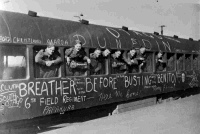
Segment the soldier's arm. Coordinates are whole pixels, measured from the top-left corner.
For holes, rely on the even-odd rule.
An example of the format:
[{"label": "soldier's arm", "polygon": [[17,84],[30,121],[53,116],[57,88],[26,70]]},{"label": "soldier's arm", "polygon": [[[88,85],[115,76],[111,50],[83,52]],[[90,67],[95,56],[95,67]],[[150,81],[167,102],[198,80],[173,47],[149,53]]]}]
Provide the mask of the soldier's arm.
[{"label": "soldier's arm", "polygon": [[83,60],[86,60],[90,58],[88,56],[84,56]]},{"label": "soldier's arm", "polygon": [[65,60],[66,58],[68,65],[70,62],[70,57],[69,57],[73,50],[73,48],[68,48],[70,49],[66,49],[65,52]]},{"label": "soldier's arm", "polygon": [[82,52],[80,52],[83,57],[84,58],[82,59],[87,61],[89,58],[86,53],[84,49],[79,50]]},{"label": "soldier's arm", "polygon": [[162,59],[163,63],[167,63],[167,62],[166,58],[162,57]]},{"label": "soldier's arm", "polygon": [[72,53],[73,49],[74,48],[68,48],[70,49],[66,49],[65,52],[65,56],[68,56]]},{"label": "soldier's arm", "polygon": [[35,62],[43,65],[46,65],[46,61],[41,58],[44,56],[43,50],[41,50],[36,54],[35,58]]},{"label": "soldier's arm", "polygon": [[58,55],[56,59],[54,60],[53,61],[54,64],[58,64],[62,62],[62,58]]},{"label": "soldier's arm", "polygon": [[139,59],[135,58],[131,60],[132,62],[132,64],[137,65],[138,65],[138,60]]},{"label": "soldier's arm", "polygon": [[128,64],[130,64],[131,60],[129,59],[127,55],[127,51],[125,51],[122,56],[122,59]]},{"label": "soldier's arm", "polygon": [[97,68],[96,67],[95,72],[97,72],[102,69],[102,63],[99,62]]}]

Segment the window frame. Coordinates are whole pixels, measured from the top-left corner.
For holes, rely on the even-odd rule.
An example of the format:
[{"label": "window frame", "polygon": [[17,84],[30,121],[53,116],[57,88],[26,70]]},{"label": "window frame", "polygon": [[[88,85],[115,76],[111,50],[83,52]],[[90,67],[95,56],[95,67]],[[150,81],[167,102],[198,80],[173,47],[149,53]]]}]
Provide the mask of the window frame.
[{"label": "window frame", "polygon": [[197,66],[196,70],[200,69],[199,68],[199,61],[198,60],[200,55],[198,54],[192,54],[192,70],[194,70],[194,59],[195,57],[194,56],[198,57],[197,58]]},{"label": "window frame", "polygon": [[[40,71],[39,70],[39,67],[37,66],[35,61],[35,57],[37,53],[38,52],[42,49],[44,49],[48,46],[46,45],[34,45],[32,48],[33,56],[32,54],[33,59],[32,57],[33,61],[32,60],[33,65],[33,70],[34,68],[33,73],[33,78],[36,79],[45,79],[60,78],[61,76],[61,70],[62,72],[61,68],[61,64],[60,67],[58,69],[58,73],[57,71],[58,75],[55,77],[47,77],[49,78],[36,77],[37,75],[36,70]],[[62,57],[61,48],[59,46],[55,46],[55,49],[57,49],[61,56],[62,59]],[[38,49],[35,49],[36,48]]]},{"label": "window frame", "polygon": [[[145,72],[144,70],[140,73],[151,73],[155,72],[155,52],[151,51],[148,51],[146,50],[145,54],[150,53],[151,53],[151,66],[152,68],[150,72]],[[146,61],[147,59],[147,54],[146,56]],[[147,66],[147,65],[146,64],[146,66]],[[138,71],[138,73],[139,73],[139,72]]]},{"label": "window frame", "polygon": [[[181,71],[185,71],[185,53],[176,53],[176,71],[181,72]],[[178,70],[178,59],[177,60],[178,56],[178,55],[182,55],[178,58],[182,57],[183,57],[183,66],[182,64],[183,68],[182,70]]]},{"label": "window frame", "polygon": [[[184,58],[185,64],[185,71],[189,71],[193,70],[192,66],[193,68],[193,66],[192,62],[193,63],[192,61],[194,60],[192,60],[193,56],[194,55],[190,53],[186,53],[185,56],[185,60]],[[190,58],[190,68],[191,69],[187,70],[186,64],[187,66],[186,59],[187,55],[191,55],[189,56]]]},{"label": "window frame", "polygon": [[[167,52],[166,54],[166,58],[167,62],[166,69],[167,72],[171,72],[176,71],[176,61],[177,57],[176,59],[176,53],[174,52]],[[174,60],[173,66],[174,64],[173,70],[169,70],[168,67],[168,62],[170,58],[168,60],[168,54],[173,54]],[[171,55],[170,57],[172,57]]]},{"label": "window frame", "polygon": [[[101,74],[98,74],[94,75],[96,74],[91,74],[90,69],[91,71],[90,66],[89,64],[89,67],[87,68],[89,68],[87,72],[87,76],[104,76],[110,74],[111,74],[111,70],[109,69],[110,59],[111,58],[110,53],[105,59],[104,61],[105,65],[104,64],[105,69],[104,67],[105,73]],[[91,58],[90,57],[90,53],[93,53],[94,52],[96,48],[89,48],[87,49],[88,53],[87,51],[87,56],[88,56],[90,60]],[[98,48],[102,51],[104,51],[105,47],[104,49],[100,48]],[[111,48],[110,51],[112,51]],[[102,56],[102,53],[101,54]]]},{"label": "window frame", "polygon": [[[17,55],[20,56],[25,56],[22,58],[25,58],[25,66],[21,66],[7,67],[9,66],[5,67],[4,62],[4,56],[13,56],[14,55],[9,55],[10,51],[9,52],[8,54],[7,52],[7,55],[0,56],[2,57],[2,64],[1,64],[3,69],[2,70],[2,79],[1,77],[0,81],[9,81],[24,80],[28,79],[29,71],[28,72],[29,66],[29,57],[28,48],[26,44],[12,44],[8,43],[10,44],[2,44],[0,45],[1,49],[3,47],[9,47],[9,50],[11,49],[15,49],[11,51],[16,51],[20,49],[16,48],[11,48],[14,47],[20,47],[25,50],[20,50],[24,52],[23,54],[25,55]],[[25,74],[20,78],[21,77],[17,78],[13,78],[7,79],[8,78],[3,79],[4,75],[3,77],[3,73],[5,73],[4,70],[5,72],[5,68],[14,68],[15,70],[15,71],[11,72],[12,74],[13,72],[13,76],[20,76],[15,74],[17,73],[15,72],[18,72],[19,73],[19,70],[16,71],[17,68],[18,69],[24,69],[21,71],[20,72],[25,72]],[[18,53],[20,53],[19,51]]]},{"label": "window frame", "polygon": [[158,57],[156,57],[159,52],[160,51],[156,51],[155,53],[154,51],[154,72],[166,72],[167,70],[167,52],[162,52],[163,54],[163,58],[166,62],[166,66],[164,70],[162,71],[157,70],[156,67],[156,58]]}]

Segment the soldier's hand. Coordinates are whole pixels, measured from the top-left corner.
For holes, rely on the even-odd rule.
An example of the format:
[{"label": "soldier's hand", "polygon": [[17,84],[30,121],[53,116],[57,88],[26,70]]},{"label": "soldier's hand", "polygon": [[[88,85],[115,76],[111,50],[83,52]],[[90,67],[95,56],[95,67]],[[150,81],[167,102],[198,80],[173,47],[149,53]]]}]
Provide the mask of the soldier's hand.
[{"label": "soldier's hand", "polygon": [[145,59],[141,57],[140,60],[144,60]]},{"label": "soldier's hand", "polygon": [[95,70],[95,72],[96,74],[99,70],[97,67]]},{"label": "soldier's hand", "polygon": [[88,64],[92,63],[91,62],[91,60],[89,59],[87,59]]},{"label": "soldier's hand", "polygon": [[50,66],[49,65],[48,61],[45,62],[46,66]]},{"label": "soldier's hand", "polygon": [[157,60],[162,63],[163,63],[163,60],[159,60],[161,59]]},{"label": "soldier's hand", "polygon": [[68,57],[66,57],[67,63],[70,64],[70,58]]},{"label": "soldier's hand", "polygon": [[140,66],[143,66],[144,64],[145,63],[141,63]]},{"label": "soldier's hand", "polygon": [[115,62],[113,62],[112,67],[117,67],[117,63]]},{"label": "soldier's hand", "polygon": [[50,61],[46,61],[46,66],[50,66],[51,65]]},{"label": "soldier's hand", "polygon": [[46,61],[46,65],[48,66],[50,66],[55,62],[53,61]]}]

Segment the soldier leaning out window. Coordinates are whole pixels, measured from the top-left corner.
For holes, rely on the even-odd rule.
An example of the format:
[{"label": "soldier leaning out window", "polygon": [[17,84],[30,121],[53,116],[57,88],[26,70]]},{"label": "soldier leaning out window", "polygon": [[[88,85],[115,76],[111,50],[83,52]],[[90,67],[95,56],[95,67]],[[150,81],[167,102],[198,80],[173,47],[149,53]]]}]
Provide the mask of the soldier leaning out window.
[{"label": "soldier leaning out window", "polygon": [[155,59],[156,63],[156,71],[165,71],[166,69],[166,61],[163,56],[163,52],[159,51],[161,52],[158,52],[157,56],[156,54],[156,61]]},{"label": "soldier leaning out window", "polygon": [[185,57],[185,69],[187,70],[191,70],[192,68],[191,69],[192,56],[191,54],[186,54]]},{"label": "soldier leaning out window", "polygon": [[126,73],[134,73],[138,72],[138,60],[136,58],[136,50],[134,49],[130,49],[132,50],[126,51],[123,53],[123,59],[127,65]]},{"label": "soldier leaning out window", "polygon": [[184,65],[183,67],[184,63],[183,65],[184,61],[184,55],[182,54],[177,54],[177,71],[182,71],[184,69]]},{"label": "soldier leaning out window", "polygon": [[138,50],[136,50],[137,55],[136,58],[138,61],[139,71],[140,73],[143,72],[144,69],[146,65],[146,56],[145,51],[146,53],[146,48],[144,47],[142,47]]},{"label": "soldier leaning out window", "polygon": [[111,72],[112,74],[121,73],[125,73],[127,69],[127,66],[124,60],[122,59],[121,52],[120,50],[118,50],[114,51],[111,55]]},{"label": "soldier leaning out window", "polygon": [[88,65],[86,65],[91,63],[91,61],[87,56],[86,52],[85,51],[83,47],[82,49],[82,43],[78,40],[76,40],[76,44],[72,47],[68,49],[65,50],[65,57],[67,62],[66,65],[66,74],[68,75],[72,75],[77,76],[84,75],[88,68]]},{"label": "soldier leaning out window", "polygon": [[90,54],[91,63],[90,66],[90,74],[93,75],[105,74],[106,72],[105,73],[106,67],[105,69],[106,59],[110,53],[110,50],[106,49],[103,51],[101,49],[97,48],[92,52]]},{"label": "soldier leaning out window", "polygon": [[35,59],[36,66],[37,64],[39,67],[39,72],[36,77],[39,78],[45,78],[54,77],[58,76],[58,70],[60,66],[60,64],[62,61],[60,54],[55,48],[54,44],[52,43],[50,43],[46,46],[48,47],[44,50],[42,49],[36,54]]},{"label": "soldier leaning out window", "polygon": [[167,71],[171,71],[175,70],[175,54],[171,53],[167,53]]},{"label": "soldier leaning out window", "polygon": [[194,53],[193,58],[193,63],[192,61],[193,65],[193,69],[196,70],[198,69],[198,55],[195,55]]}]

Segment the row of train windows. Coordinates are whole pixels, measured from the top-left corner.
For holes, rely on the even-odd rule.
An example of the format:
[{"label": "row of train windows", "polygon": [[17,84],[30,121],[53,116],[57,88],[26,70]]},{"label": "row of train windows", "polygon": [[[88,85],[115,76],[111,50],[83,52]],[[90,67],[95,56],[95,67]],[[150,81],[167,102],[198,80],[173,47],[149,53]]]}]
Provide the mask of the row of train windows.
[{"label": "row of train windows", "polygon": [[[22,79],[26,78],[27,74],[27,50],[26,46],[0,46],[0,79],[6,80],[15,79]],[[200,56],[196,54],[168,53],[164,53],[163,55],[163,59],[166,60],[166,66],[164,66],[160,71],[156,66],[155,58],[157,53],[155,52],[146,52],[146,63],[144,67],[143,68],[142,72],[167,71],[173,71],[178,70],[176,71],[193,70],[191,69],[196,70],[200,69]],[[84,74],[82,75],[86,75],[88,71],[90,75],[108,74],[109,71],[111,73],[109,74],[128,73],[138,73],[138,69],[135,69],[135,71],[131,71],[125,72],[119,70],[123,70],[124,69],[117,70],[111,66],[111,56],[107,57],[102,62],[102,68],[99,74],[94,74],[90,73],[90,69],[86,69],[86,71],[82,73]],[[34,57],[30,57],[29,61],[30,60],[33,60],[34,66],[33,64],[34,72],[34,77],[39,78],[40,78],[39,73],[40,73],[39,68],[35,62]],[[35,56],[39,50],[44,48],[38,47],[34,47],[33,52],[33,56]],[[65,76],[72,76],[72,74],[69,74],[66,68],[66,60],[61,63],[64,64],[65,68]],[[58,77],[61,72],[61,68],[59,67],[56,73],[57,74],[52,75],[54,77]],[[111,50],[111,54],[113,53]],[[89,50],[88,52],[92,51]],[[51,77],[51,75],[50,76],[47,77]]]}]

